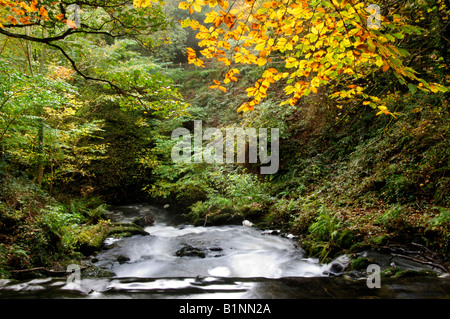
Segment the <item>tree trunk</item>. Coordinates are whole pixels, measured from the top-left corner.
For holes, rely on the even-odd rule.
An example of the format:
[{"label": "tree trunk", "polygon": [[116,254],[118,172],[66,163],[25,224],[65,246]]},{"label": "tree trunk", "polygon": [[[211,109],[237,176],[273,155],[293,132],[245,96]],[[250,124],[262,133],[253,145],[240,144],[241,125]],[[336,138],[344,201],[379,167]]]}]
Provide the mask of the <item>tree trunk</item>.
[{"label": "tree trunk", "polygon": [[[37,182],[40,187],[43,179],[44,169],[44,132],[45,126],[44,111],[42,106],[40,106],[39,111],[39,115],[41,118],[39,125],[38,134],[38,144],[37,148],[38,156],[38,161]],[[39,74],[42,75],[43,73],[45,60],[46,50],[46,44],[43,44],[42,51],[39,63]],[[44,36],[46,36],[47,31],[43,31],[45,32]]]}]

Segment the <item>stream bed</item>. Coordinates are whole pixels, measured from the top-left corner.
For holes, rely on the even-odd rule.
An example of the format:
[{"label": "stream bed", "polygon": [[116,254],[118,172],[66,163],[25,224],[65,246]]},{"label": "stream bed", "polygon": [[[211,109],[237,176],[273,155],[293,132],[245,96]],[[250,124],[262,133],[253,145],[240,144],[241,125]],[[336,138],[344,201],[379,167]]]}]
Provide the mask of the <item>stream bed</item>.
[{"label": "stream bed", "polygon": [[[235,299],[239,298],[258,299],[335,298],[450,298],[450,279],[437,277],[382,278],[381,288],[369,288],[364,277],[354,279],[340,274],[350,260],[344,255],[327,264],[320,264],[317,259],[308,258],[297,242],[288,235],[280,236],[242,225],[209,226],[205,227],[188,225],[178,216],[164,209],[149,205],[131,205],[112,208],[110,217],[111,221],[128,223],[140,216],[153,215],[155,224],[144,228],[149,235],[138,235],[119,239],[107,238],[104,244],[105,248],[91,259],[91,264],[115,274],[112,278],[82,278],[77,282],[70,282],[63,278],[49,278],[26,280],[0,280],[0,298],[170,298]],[[414,269],[420,266],[403,261],[402,267]]]}]

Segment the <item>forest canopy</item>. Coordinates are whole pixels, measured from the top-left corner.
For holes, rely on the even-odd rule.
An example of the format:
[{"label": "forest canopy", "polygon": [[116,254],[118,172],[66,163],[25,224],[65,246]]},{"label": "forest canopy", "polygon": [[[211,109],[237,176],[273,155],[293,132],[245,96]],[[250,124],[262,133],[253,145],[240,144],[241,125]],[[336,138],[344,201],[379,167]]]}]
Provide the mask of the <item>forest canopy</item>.
[{"label": "forest canopy", "polygon": [[[444,1],[399,1],[391,3],[387,1],[374,2],[341,0],[321,1],[285,0],[281,1],[237,0],[232,1],[214,0],[192,0],[180,2],[179,9],[188,10],[191,15],[207,8],[212,8],[201,21],[189,18],[179,22],[184,26],[196,30],[203,60],[197,57],[197,52],[191,48],[187,48],[189,62],[204,68],[204,60],[213,59],[228,67],[232,64],[271,65],[253,85],[247,89],[247,95],[251,100],[242,104],[238,110],[243,111],[251,110],[265,98],[270,87],[274,82],[283,81],[284,91],[288,97],[283,103],[295,105],[301,97],[318,92],[319,88],[328,86],[330,97],[336,100],[337,107],[349,100],[354,104],[367,105],[378,110],[376,114],[389,114],[395,116],[386,105],[387,97],[380,97],[372,94],[373,78],[382,76],[386,72],[392,72],[400,84],[405,85],[413,93],[419,90],[436,93],[447,91],[444,77],[425,80],[410,66],[420,52],[411,53],[401,45],[407,40],[419,35],[425,37],[440,30],[421,28],[420,22],[426,15],[435,14],[445,24],[448,17],[439,13],[449,11]],[[231,67],[222,81],[215,81],[211,87],[226,91],[223,85],[237,80],[238,69]],[[144,7],[150,5],[151,1],[135,1],[135,6]],[[285,70],[281,71],[270,62],[283,62]]]}]

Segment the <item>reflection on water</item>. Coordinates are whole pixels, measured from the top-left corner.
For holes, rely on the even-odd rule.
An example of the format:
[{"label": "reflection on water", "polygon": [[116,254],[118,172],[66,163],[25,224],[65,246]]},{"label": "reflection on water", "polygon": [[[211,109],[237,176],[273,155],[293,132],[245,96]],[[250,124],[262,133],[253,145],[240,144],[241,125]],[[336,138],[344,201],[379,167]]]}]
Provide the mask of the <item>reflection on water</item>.
[{"label": "reflection on water", "polygon": [[256,299],[292,299],[315,298],[439,298],[450,298],[450,280],[432,277],[420,277],[395,279],[389,278],[383,279],[381,289],[368,289],[364,280],[356,280],[339,277],[296,277],[272,279],[268,278],[221,278],[215,277],[193,278],[174,277],[176,278],[120,278],[82,279],[81,284],[78,288],[68,287],[65,280],[57,279],[43,279],[18,282],[9,280],[0,280],[0,298],[107,298],[154,298],[225,299],[237,299],[241,298]]}]

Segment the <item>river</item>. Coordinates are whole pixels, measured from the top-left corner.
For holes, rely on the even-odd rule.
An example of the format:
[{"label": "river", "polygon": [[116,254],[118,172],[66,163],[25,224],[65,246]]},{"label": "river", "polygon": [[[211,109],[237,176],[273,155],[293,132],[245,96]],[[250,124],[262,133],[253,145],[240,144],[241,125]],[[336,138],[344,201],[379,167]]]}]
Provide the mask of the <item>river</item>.
[{"label": "river", "polygon": [[[82,278],[78,281],[69,282],[65,279],[49,278],[26,280],[0,280],[0,297],[5,298],[201,298],[205,299],[222,298],[226,299],[245,298],[251,299],[294,298],[450,298],[450,280],[438,277],[382,278],[381,288],[368,288],[366,279],[340,275],[341,271],[349,261],[345,255],[327,264],[320,264],[317,259],[307,257],[305,253],[291,237],[276,235],[251,227],[236,225],[197,227],[187,224],[176,214],[171,214],[167,210],[149,205],[131,205],[114,207],[109,218],[116,222],[131,222],[135,217],[150,214],[155,218],[154,226],[144,227],[149,236],[138,235],[120,239],[106,238],[104,248],[90,260],[94,265],[115,274],[112,278]],[[402,266],[412,269],[419,266],[406,262]],[[186,255],[179,256],[183,249]]]}]

